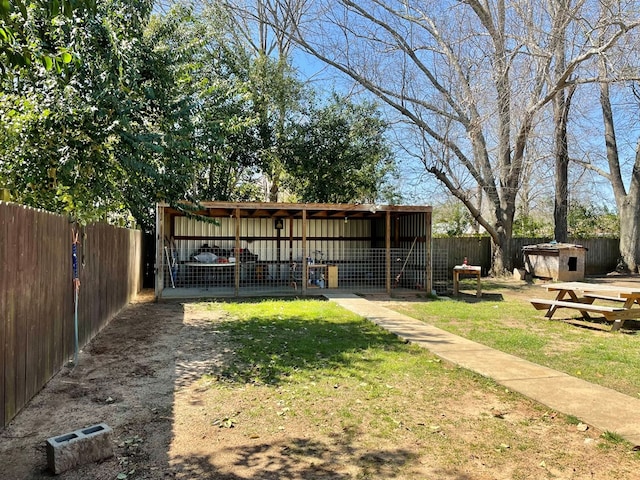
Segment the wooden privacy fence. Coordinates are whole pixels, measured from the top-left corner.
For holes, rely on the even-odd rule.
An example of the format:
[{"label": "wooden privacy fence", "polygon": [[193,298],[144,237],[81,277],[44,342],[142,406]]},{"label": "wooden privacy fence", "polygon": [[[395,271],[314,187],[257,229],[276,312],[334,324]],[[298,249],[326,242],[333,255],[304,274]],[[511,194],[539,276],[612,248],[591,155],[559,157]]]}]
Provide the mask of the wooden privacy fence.
[{"label": "wooden privacy fence", "polygon": [[[5,426],[20,410],[73,355],[75,350],[74,329],[74,290],[72,280],[72,225],[66,217],[9,203],[0,203],[0,428]],[[79,345],[83,346],[123,308],[141,288],[141,232],[119,228],[103,224],[93,224],[80,229],[78,256],[80,285],[78,307]]]},{"label": "wooden privacy fence", "polygon": [[[483,274],[487,273],[491,266],[491,252],[490,239],[486,237],[447,237],[445,238],[433,238],[433,249],[442,249],[448,252],[447,269],[450,278],[453,266],[462,264],[463,258],[467,257],[470,264],[481,266]],[[619,256],[619,240],[610,238],[594,238],[592,239],[569,239],[568,243],[578,244],[587,248],[585,259],[586,275],[600,275],[615,271]],[[524,268],[524,260],[522,250],[522,246],[548,243],[549,239],[537,238],[512,238],[513,255],[512,259],[514,267]]]}]

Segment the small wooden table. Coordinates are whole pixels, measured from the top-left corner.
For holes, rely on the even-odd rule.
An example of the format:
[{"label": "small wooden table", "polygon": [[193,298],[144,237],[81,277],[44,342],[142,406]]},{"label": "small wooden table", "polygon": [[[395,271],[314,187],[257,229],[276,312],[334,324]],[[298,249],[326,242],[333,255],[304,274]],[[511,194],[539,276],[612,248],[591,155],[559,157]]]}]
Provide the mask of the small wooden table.
[{"label": "small wooden table", "polygon": [[476,295],[478,298],[482,296],[481,285],[481,266],[474,266],[462,265],[460,266],[455,266],[453,270],[453,294],[457,296],[459,289],[459,284],[460,276],[466,275],[471,276],[476,276],[477,282]]},{"label": "small wooden table", "polygon": [[[632,308],[636,305],[640,305],[640,288],[625,287],[606,284],[575,282],[564,282],[562,283],[551,283],[542,286],[549,292],[557,292],[555,299],[531,299],[530,301],[537,310],[547,310],[544,316],[551,319],[559,308],[567,308],[580,311],[584,319],[590,319],[590,313],[598,313],[604,316],[605,320],[614,321],[610,331],[615,331],[621,328],[626,319],[640,319],[640,308]],[[622,303],[618,306],[594,305],[594,301],[598,299]]]}]

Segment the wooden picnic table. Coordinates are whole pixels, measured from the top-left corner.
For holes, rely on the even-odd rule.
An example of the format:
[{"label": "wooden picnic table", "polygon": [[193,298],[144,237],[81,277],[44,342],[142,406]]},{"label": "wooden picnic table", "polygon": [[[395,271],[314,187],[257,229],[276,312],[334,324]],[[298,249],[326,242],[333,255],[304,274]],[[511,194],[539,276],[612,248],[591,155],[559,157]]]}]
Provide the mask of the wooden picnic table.
[{"label": "wooden picnic table", "polygon": [[[619,330],[626,319],[640,319],[640,286],[637,288],[617,286],[609,284],[605,284],[578,282],[566,282],[562,283],[550,283],[542,286],[549,292],[557,292],[555,299],[531,299],[530,301],[537,310],[547,310],[544,316],[551,319],[558,309],[567,308],[580,311],[584,319],[590,319],[590,313],[597,313],[603,315],[606,320],[613,321],[611,331]],[[597,300],[604,300],[621,303],[616,306],[593,304]]]}]

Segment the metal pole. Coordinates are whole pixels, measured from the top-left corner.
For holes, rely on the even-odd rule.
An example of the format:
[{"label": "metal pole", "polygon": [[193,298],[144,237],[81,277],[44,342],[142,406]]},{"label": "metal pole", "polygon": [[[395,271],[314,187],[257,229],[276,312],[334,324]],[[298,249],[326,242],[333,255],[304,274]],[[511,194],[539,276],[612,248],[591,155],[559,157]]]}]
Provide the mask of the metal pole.
[{"label": "metal pole", "polygon": [[78,269],[78,258],[79,232],[72,228],[72,266],[74,294],[74,335],[75,339],[74,358],[74,367],[77,366],[79,349],[79,336],[78,329],[79,331],[78,318],[78,303],[80,283]]},{"label": "metal pole", "polygon": [[79,344],[79,336],[78,329],[79,331],[78,320],[78,303],[79,289],[76,288],[75,291],[74,324],[75,341],[74,358],[74,368],[78,364]]}]

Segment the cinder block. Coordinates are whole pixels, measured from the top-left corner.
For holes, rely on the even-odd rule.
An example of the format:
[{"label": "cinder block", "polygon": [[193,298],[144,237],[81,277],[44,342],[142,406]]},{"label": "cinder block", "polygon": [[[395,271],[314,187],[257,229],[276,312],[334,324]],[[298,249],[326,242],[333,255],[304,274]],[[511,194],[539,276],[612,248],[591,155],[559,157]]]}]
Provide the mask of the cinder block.
[{"label": "cinder block", "polygon": [[113,429],[102,423],[62,435],[49,438],[46,442],[47,460],[49,469],[56,475],[81,465],[98,461],[113,456],[113,447],[111,439]]}]

